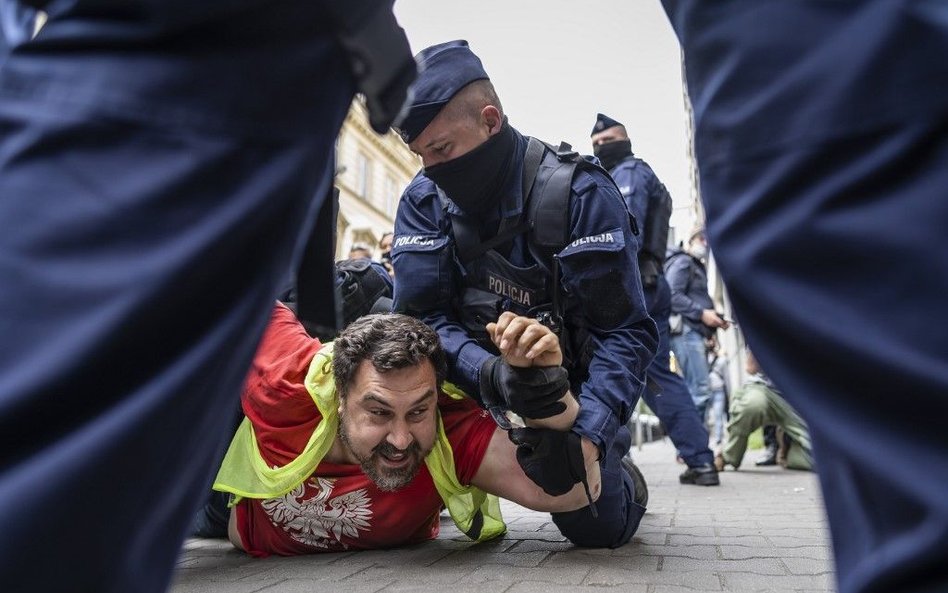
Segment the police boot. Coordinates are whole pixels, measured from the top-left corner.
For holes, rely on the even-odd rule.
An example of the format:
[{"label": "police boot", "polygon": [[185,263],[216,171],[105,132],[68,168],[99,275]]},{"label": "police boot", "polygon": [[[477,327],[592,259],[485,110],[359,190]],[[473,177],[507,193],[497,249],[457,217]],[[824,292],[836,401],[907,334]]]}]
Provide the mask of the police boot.
[{"label": "police boot", "polygon": [[681,484],[690,484],[706,486],[714,486],[720,484],[718,471],[713,464],[705,464],[700,466],[690,467],[684,472],[680,474],[679,479]]},{"label": "police boot", "polygon": [[644,507],[647,507],[648,497],[648,488],[644,477],[639,468],[635,465],[630,457],[622,457],[621,462],[622,468],[628,473],[632,480],[634,488],[634,502]]}]

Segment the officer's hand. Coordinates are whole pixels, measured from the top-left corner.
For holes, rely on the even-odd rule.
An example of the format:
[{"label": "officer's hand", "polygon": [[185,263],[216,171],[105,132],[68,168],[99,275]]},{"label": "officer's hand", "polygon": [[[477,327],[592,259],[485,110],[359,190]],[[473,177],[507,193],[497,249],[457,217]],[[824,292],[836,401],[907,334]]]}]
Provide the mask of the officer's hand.
[{"label": "officer's hand", "polygon": [[509,365],[520,367],[543,366],[561,366],[563,358],[558,337],[548,328],[535,319],[519,316],[511,312],[503,312],[496,322],[487,324],[486,328],[493,342]]},{"label": "officer's hand", "polygon": [[558,496],[568,493],[576,484],[586,480],[586,469],[580,437],[576,433],[532,428],[519,428],[509,431],[508,436],[517,447],[516,458],[525,474],[551,496]]},{"label": "officer's hand", "polygon": [[512,367],[499,357],[490,357],[482,366],[480,374],[480,394],[485,406],[500,405],[528,419],[540,419],[555,416],[565,411],[567,406],[564,402],[559,401],[568,392],[569,384],[566,370],[561,367]]},{"label": "officer's hand", "polygon": [[706,309],[702,311],[701,322],[708,327],[717,328],[728,329],[729,323],[718,315],[717,312],[712,309]]}]

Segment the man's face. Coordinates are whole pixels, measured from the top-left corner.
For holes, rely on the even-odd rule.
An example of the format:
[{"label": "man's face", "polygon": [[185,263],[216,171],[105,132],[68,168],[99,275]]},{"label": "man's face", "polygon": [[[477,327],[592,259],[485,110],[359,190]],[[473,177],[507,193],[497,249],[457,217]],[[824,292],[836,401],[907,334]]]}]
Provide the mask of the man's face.
[{"label": "man's face", "polygon": [[437,427],[437,382],[433,366],[427,361],[417,366],[379,373],[369,361],[363,361],[358,368],[347,395],[340,403],[340,417],[339,436],[350,461],[358,464],[381,490],[390,491],[404,487],[412,480],[435,442]]},{"label": "man's face", "polygon": [[393,236],[394,235],[388,234],[383,236],[379,243],[379,247],[382,254],[390,252],[392,244]]},{"label": "man's face", "polygon": [[432,121],[413,142],[408,145],[410,149],[421,157],[424,167],[430,167],[453,159],[463,155],[485,142],[491,134],[490,122],[484,121],[484,117],[465,116],[451,117],[450,111],[447,106]]},{"label": "man's face", "polygon": [[591,140],[593,147],[611,142],[627,139],[627,135],[622,126],[612,126],[612,127],[592,135]]}]

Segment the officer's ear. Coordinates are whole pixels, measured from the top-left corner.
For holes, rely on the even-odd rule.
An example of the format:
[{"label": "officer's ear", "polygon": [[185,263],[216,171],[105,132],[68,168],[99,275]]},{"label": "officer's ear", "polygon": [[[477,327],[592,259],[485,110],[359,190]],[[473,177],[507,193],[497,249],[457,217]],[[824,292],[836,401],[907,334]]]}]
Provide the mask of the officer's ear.
[{"label": "officer's ear", "polygon": [[487,105],[481,110],[480,115],[481,121],[487,128],[490,136],[496,133],[501,129],[503,117],[498,108],[492,105]]}]

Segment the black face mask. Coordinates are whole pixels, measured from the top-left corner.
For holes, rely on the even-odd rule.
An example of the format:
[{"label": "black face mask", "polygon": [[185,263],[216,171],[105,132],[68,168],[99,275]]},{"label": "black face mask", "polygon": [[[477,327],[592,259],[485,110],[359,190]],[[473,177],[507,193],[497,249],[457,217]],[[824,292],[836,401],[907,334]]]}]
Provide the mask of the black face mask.
[{"label": "black face mask", "polygon": [[514,149],[516,145],[516,133],[509,125],[505,119],[499,132],[489,138],[479,146],[465,154],[445,162],[425,168],[423,173],[446,193],[449,198],[467,214],[480,215],[495,207],[501,198],[500,193],[509,176]]},{"label": "black face mask", "polygon": [[626,157],[632,155],[631,146],[631,140],[625,139],[601,144],[594,146],[594,155],[598,158],[605,169],[610,170],[614,167]]}]

